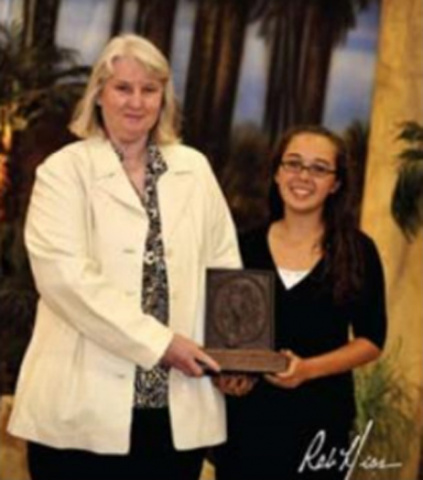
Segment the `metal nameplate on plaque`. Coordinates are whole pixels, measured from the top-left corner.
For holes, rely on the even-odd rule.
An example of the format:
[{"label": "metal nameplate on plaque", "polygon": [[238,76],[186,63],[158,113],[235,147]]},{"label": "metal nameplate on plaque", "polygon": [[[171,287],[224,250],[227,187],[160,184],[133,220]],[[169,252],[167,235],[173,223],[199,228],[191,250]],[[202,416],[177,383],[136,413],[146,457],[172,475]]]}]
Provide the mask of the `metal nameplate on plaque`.
[{"label": "metal nameplate on plaque", "polygon": [[269,372],[282,371],[287,368],[287,359],[282,355],[274,351],[274,276],[272,272],[259,270],[237,269],[208,269],[206,279],[207,283],[206,298],[206,329],[205,342],[206,352],[218,362],[223,370],[246,372]]}]

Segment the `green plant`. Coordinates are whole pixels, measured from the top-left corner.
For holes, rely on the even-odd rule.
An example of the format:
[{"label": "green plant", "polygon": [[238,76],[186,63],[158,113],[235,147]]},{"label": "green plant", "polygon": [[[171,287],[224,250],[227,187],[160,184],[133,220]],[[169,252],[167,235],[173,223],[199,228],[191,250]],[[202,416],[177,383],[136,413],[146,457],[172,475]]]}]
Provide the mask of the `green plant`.
[{"label": "green plant", "polygon": [[12,392],[22,357],[31,333],[37,298],[22,237],[22,224],[26,209],[17,207],[23,194],[22,190],[29,192],[32,185],[32,175],[25,175],[26,170],[33,172],[36,159],[39,163],[48,152],[46,145],[52,143],[41,136],[31,134],[40,130],[40,125],[47,124],[49,136],[54,140],[60,136],[54,123],[59,119],[66,119],[83,89],[88,68],[77,65],[75,51],[48,44],[26,44],[22,28],[18,25],[7,26],[0,23],[0,231],[0,338],[2,347],[0,354],[0,392]]},{"label": "green plant", "polygon": [[[357,406],[356,431],[362,435],[370,421],[374,422],[358,461],[369,457],[383,459],[388,463],[405,463],[409,457],[412,444],[419,437],[419,430],[415,423],[416,413],[415,399],[417,394],[417,386],[412,385],[405,376],[398,361],[401,350],[401,342],[398,342],[384,357],[374,364],[355,372],[356,398]],[[356,468],[354,475],[355,480],[381,479],[388,480],[398,480],[400,471],[396,468],[369,471],[364,469]]]},{"label": "green plant", "polygon": [[409,121],[402,124],[402,129],[398,139],[408,142],[409,146],[399,156],[400,161],[399,166],[398,178],[394,189],[391,206],[392,215],[408,240],[410,241],[415,238],[419,230],[423,225],[423,127],[417,123]]},{"label": "green plant", "polygon": [[28,260],[23,243],[21,222],[18,220],[0,224],[0,339],[2,347],[0,353],[0,393],[12,393],[14,388],[21,361],[32,331],[37,299],[37,295],[30,270]]},{"label": "green plant", "polygon": [[89,68],[77,64],[75,51],[50,44],[26,44],[23,29],[19,24],[6,25],[0,23],[0,186],[0,218],[8,218],[6,203],[13,204],[11,198],[18,189],[16,181],[19,177],[16,152],[20,149],[20,136],[15,133],[21,133],[46,118],[66,117],[81,94]]},{"label": "green plant", "polygon": [[233,130],[231,138],[229,153],[227,157],[219,179],[231,210],[238,231],[247,231],[262,224],[268,220],[268,195],[270,175],[270,155],[267,137],[254,125],[246,123],[240,125]]},{"label": "green plant", "polygon": [[0,23],[0,72],[1,76],[0,89],[0,138],[4,140],[4,134],[10,134],[9,128],[13,131],[22,130],[46,112],[61,112],[80,95],[83,82],[88,71],[87,67],[77,65],[75,51],[53,45],[26,45],[22,27],[16,23],[9,26]]}]

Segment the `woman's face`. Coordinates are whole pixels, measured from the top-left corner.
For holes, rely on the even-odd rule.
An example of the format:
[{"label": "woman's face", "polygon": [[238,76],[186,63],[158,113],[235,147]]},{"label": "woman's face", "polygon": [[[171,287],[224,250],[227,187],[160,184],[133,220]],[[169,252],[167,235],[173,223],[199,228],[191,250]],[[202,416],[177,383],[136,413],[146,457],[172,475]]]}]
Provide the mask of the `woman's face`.
[{"label": "woman's face", "polygon": [[130,58],[119,58],[114,61],[113,65],[114,69],[113,73],[106,81],[98,97],[98,102],[101,108],[104,121],[107,130],[114,138],[123,143],[132,143],[145,139],[156,124],[158,120],[163,102],[164,87],[161,81],[148,72],[137,60]]},{"label": "woman's face", "polygon": [[326,137],[312,133],[299,133],[291,139],[281,157],[281,163],[275,175],[275,180],[279,188],[279,192],[284,203],[284,209],[286,213],[290,211],[300,213],[315,213],[322,214],[324,204],[328,196],[334,193],[339,187],[339,182],[336,177],[335,171],[337,167],[336,162],[337,151],[335,145]]}]

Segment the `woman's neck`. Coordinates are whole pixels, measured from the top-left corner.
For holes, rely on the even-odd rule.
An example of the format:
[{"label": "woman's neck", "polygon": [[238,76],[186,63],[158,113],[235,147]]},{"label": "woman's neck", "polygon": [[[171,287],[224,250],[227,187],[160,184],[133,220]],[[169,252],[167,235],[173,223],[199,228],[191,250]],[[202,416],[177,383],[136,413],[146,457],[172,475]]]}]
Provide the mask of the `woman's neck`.
[{"label": "woman's neck", "polygon": [[141,163],[145,164],[147,156],[147,139],[146,137],[136,141],[131,142],[127,142],[120,140],[111,134],[109,134],[109,138],[120,157],[122,162],[129,164]]}]

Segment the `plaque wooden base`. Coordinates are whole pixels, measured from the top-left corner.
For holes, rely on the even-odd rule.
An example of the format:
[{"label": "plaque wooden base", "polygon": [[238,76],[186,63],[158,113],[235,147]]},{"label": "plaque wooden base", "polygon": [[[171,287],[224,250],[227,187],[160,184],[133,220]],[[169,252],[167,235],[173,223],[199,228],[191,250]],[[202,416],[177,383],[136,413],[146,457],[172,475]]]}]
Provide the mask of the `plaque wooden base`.
[{"label": "plaque wooden base", "polygon": [[268,350],[230,349],[221,349],[205,348],[206,353],[219,363],[223,371],[258,373],[271,373],[285,371],[288,367],[288,358],[280,353]]}]

